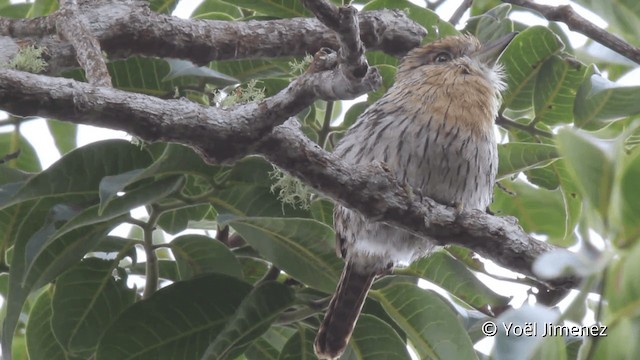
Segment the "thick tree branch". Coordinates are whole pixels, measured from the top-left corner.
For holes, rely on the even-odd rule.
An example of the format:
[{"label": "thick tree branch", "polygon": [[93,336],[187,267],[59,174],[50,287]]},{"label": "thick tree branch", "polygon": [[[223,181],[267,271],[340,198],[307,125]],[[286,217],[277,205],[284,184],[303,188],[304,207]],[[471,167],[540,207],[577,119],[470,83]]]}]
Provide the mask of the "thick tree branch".
[{"label": "thick tree branch", "polygon": [[506,3],[509,3],[531,9],[538,12],[550,21],[557,21],[565,23],[571,30],[578,32],[582,34],[639,64],[640,64],[640,48],[633,46],[627,42],[595,25],[583,17],[576,13],[570,5],[551,6],[538,4],[532,1],[526,0],[502,0]]},{"label": "thick tree branch", "polygon": [[[98,87],[68,79],[54,78],[11,70],[0,70],[0,107],[19,115],[39,115],[74,122],[122,130],[149,141],[159,140],[176,142],[195,148],[210,162],[226,161],[250,153],[260,153],[280,167],[297,176],[326,195],[374,220],[383,221],[422,236],[430,236],[440,244],[458,244],[469,248],[507,268],[531,276],[532,263],[539,255],[557,248],[528,236],[511,218],[496,217],[479,211],[466,211],[459,213],[454,209],[414,194],[379,165],[358,166],[348,165],[332,154],[326,152],[306,137],[291,123],[271,129],[284,119],[295,114],[308,105],[319,95],[333,97],[343,94],[331,89],[326,94],[321,87],[345,78],[338,68],[317,73],[308,73],[295,80],[289,87],[273,97],[254,104],[242,105],[226,110],[201,106],[185,100],[162,100],[146,95],[129,93],[110,88]],[[547,282],[550,286],[571,287],[576,285],[576,279],[566,278]]]},{"label": "thick tree branch", "polygon": [[[476,210],[460,212],[454,208],[440,204],[429,198],[423,198],[411,192],[379,164],[360,166],[345,163],[334,155],[328,153],[303,135],[295,121],[291,120],[277,128],[259,144],[256,150],[279,167],[302,179],[329,197],[371,219],[384,222],[412,232],[417,235],[431,237],[440,245],[457,244],[468,248],[508,269],[536,278],[531,269],[536,258],[545,253],[559,248],[531,237],[517,223],[514,217],[498,217]],[[579,279],[568,277],[550,281],[540,281],[552,287],[576,287]]]},{"label": "thick tree branch", "polygon": [[202,106],[186,100],[163,100],[155,97],[104,87],[99,87],[69,79],[49,77],[0,68],[0,108],[17,115],[36,115],[79,123],[124,130],[148,141],[162,141],[185,142],[202,152],[208,161],[217,163],[234,160],[247,154],[251,146],[288,118],[297,114],[318,99],[330,101],[341,99],[351,99],[376,89],[381,85],[381,78],[375,68],[368,68],[367,74],[361,79],[347,78],[337,65],[337,55],[327,50],[319,53],[314,60],[313,66],[316,72],[305,73],[276,95],[256,103],[251,103],[226,109]]},{"label": "thick tree branch", "polygon": [[85,71],[86,77],[89,83],[100,86],[111,86],[111,79],[98,42],[96,38],[92,35],[89,29],[89,24],[81,13],[76,0],[60,0],[60,9],[56,15],[56,27],[60,36],[71,43],[75,51],[77,60],[80,65]]},{"label": "thick tree branch", "polygon": [[[98,40],[103,50],[107,52],[110,59],[126,58],[132,55],[138,55],[189,60],[197,64],[204,64],[216,60],[271,58],[312,54],[325,47],[337,50],[340,46],[336,34],[315,18],[297,18],[277,20],[240,22],[236,21],[187,20],[155,13],[148,9],[147,3],[134,0],[80,0],[79,4],[83,15],[89,24],[89,30]],[[360,38],[368,50],[380,50],[395,56],[402,55],[418,45],[427,31],[398,10],[378,10],[358,13],[357,18],[359,24]],[[72,44],[56,37],[55,15],[43,18],[25,19],[0,18],[0,36],[12,37],[15,42],[27,42],[48,49],[48,74],[56,74],[65,69],[77,66]]]}]

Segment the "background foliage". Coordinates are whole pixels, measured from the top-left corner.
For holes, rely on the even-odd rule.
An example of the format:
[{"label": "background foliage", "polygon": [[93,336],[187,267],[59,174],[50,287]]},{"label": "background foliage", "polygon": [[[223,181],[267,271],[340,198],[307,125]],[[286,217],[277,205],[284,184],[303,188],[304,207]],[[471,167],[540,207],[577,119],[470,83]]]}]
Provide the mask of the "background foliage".
[{"label": "background foliage", "polygon": [[[9,116],[0,122],[0,155],[21,151],[18,158],[0,165],[0,255],[4,353],[12,343],[14,359],[313,359],[312,342],[321,317],[321,304],[334,289],[343,263],[333,252],[332,203],[274,168],[260,157],[248,157],[232,166],[208,166],[189,148],[173,144],[136,145],[124,140],[102,141],[78,148],[75,141],[77,126],[49,119],[46,126],[63,158],[43,171],[33,147],[21,133],[21,123],[30,120]],[[640,111],[640,87],[621,87],[613,81],[638,67],[589,41],[574,49],[560,25],[529,26],[509,18],[514,11],[528,11],[492,0],[477,0],[465,29],[485,41],[518,29],[520,33],[502,56],[508,87],[501,112],[513,121],[500,128],[500,189],[496,188],[493,212],[516,216],[525,229],[561,246],[579,244],[573,257],[550,254],[536,264],[541,274],[553,275],[568,267],[586,278],[582,288],[561,312],[549,310],[560,299],[533,292],[523,308],[510,311],[510,298],[498,294],[477,277],[488,271],[468,250],[452,246],[376,282],[343,359],[410,359],[407,343],[419,358],[452,359],[486,358],[473,345],[485,338],[479,328],[484,321],[583,323],[588,309],[609,329],[606,338],[496,338],[492,356],[497,359],[514,356],[554,359],[631,359],[639,357],[640,317],[640,220],[640,155],[637,116]],[[213,107],[221,101],[220,89],[238,79],[242,86],[225,88],[235,102],[273,95],[299,73],[303,59],[274,59],[213,62],[207,69],[160,59],[133,58],[108,63],[115,87],[162,97],[184,96]],[[384,87],[348,109],[343,122],[338,121],[343,104],[318,102],[298,116],[307,135],[329,150],[358,115],[392,84],[398,59],[373,51],[367,54],[370,64],[378,67],[384,78]],[[298,0],[206,0],[194,12],[192,18],[235,21],[310,16]],[[608,2],[577,0],[607,20],[610,31],[639,46],[640,8],[634,0]],[[424,42],[459,31],[430,10],[404,1],[354,1],[365,9],[401,8],[430,32]],[[47,15],[56,9],[56,1],[42,0],[20,5],[0,0],[0,16],[31,17]],[[149,274],[144,253],[156,252],[162,288],[143,300],[142,296]],[[153,10],[170,14],[177,0],[152,0]],[[134,224],[127,236],[109,235],[120,224]],[[418,279],[426,279],[443,290],[437,293],[417,286]],[[147,216],[134,219],[130,210],[144,206]],[[532,284],[530,280],[519,278],[506,283]],[[82,79],[80,70],[65,75]],[[169,242],[165,234],[179,235]]]}]

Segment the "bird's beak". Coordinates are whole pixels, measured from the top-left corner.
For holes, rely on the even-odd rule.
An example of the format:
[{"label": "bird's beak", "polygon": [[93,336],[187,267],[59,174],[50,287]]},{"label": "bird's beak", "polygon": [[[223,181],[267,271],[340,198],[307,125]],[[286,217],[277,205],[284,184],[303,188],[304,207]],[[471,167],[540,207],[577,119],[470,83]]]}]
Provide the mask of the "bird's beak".
[{"label": "bird's beak", "polygon": [[474,57],[483,63],[491,67],[494,66],[498,58],[503,51],[518,33],[519,32],[512,32],[504,36],[495,40],[490,41],[487,43],[482,45],[480,49],[474,54]]}]

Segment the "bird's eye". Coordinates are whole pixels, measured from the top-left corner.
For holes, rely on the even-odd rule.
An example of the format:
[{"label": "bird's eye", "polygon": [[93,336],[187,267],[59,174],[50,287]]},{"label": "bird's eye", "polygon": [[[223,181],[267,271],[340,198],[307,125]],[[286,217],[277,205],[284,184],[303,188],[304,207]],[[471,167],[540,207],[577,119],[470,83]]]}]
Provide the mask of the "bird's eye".
[{"label": "bird's eye", "polygon": [[442,53],[438,53],[435,57],[435,63],[443,63],[447,62],[451,60],[451,56],[449,53],[445,52],[440,52]]}]

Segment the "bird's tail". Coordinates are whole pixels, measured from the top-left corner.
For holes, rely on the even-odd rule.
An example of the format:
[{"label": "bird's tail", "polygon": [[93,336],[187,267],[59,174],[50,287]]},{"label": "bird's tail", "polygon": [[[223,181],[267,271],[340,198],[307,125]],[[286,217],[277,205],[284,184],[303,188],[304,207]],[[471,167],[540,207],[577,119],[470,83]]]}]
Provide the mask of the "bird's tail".
[{"label": "bird's tail", "polygon": [[375,272],[364,273],[357,271],[353,263],[348,261],[343,271],[335,293],[331,301],[322,324],[321,325],[315,340],[314,349],[317,356],[321,359],[337,359],[344,351],[351,336],[369,290],[376,276]]}]

